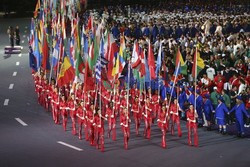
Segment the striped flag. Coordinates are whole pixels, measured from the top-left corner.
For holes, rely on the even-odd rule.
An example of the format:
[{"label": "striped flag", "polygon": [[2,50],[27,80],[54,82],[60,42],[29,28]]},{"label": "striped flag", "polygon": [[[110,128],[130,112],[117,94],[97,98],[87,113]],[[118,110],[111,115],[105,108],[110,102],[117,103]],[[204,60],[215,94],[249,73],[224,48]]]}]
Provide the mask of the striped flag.
[{"label": "striped flag", "polygon": [[101,82],[101,79],[102,75],[101,77],[102,69],[106,68],[107,64],[108,64],[108,60],[106,60],[103,56],[99,56],[101,57],[98,57],[96,67],[95,69],[96,77],[98,83]]}]

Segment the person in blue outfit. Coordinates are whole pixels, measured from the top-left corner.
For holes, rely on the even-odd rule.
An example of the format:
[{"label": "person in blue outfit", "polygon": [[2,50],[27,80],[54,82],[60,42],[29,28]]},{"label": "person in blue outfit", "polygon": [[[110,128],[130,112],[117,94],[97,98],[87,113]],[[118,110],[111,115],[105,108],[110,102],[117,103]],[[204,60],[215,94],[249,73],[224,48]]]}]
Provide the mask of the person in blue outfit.
[{"label": "person in blue outfit", "polygon": [[246,108],[242,100],[242,97],[241,96],[237,96],[236,101],[236,105],[230,110],[228,114],[234,111],[235,111],[236,122],[236,126],[238,131],[238,137],[244,137],[244,117],[243,119],[244,113],[249,119],[250,115],[246,110]]},{"label": "person in blue outfit", "polygon": [[205,94],[205,96],[203,100],[203,105],[204,103],[203,108],[203,112],[205,116],[205,119],[207,123],[207,130],[210,131],[211,129],[211,116],[213,111],[214,111],[212,103],[210,99],[210,95],[209,94]]},{"label": "person in blue outfit", "polygon": [[202,113],[203,103],[203,99],[201,95],[200,96],[200,91],[198,90],[196,90],[196,109],[198,116],[198,126],[201,127],[203,126],[203,121],[202,117],[203,117]]},{"label": "person in blue outfit", "polygon": [[[185,111],[185,105],[184,107],[186,100],[187,102],[187,98],[185,90],[183,86],[180,86],[180,91],[178,101],[180,108],[184,111]],[[186,112],[181,112],[181,118],[184,119],[185,117],[185,113]]]},{"label": "person in blue outfit", "polygon": [[[220,96],[218,99],[218,104],[215,110],[215,114],[217,122],[217,123],[219,126],[219,132],[223,134],[226,134],[227,130],[226,132],[226,129],[225,114],[229,112],[228,108],[226,106],[222,97]],[[223,127],[223,131],[222,129]]]}]

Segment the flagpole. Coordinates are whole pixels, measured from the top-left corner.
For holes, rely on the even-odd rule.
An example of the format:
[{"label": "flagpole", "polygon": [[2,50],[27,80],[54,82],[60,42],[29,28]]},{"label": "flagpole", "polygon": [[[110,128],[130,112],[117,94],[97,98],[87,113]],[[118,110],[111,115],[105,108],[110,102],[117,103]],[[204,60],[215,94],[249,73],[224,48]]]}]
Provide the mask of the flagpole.
[{"label": "flagpole", "polygon": [[[49,85],[51,82],[51,80],[53,69],[53,56],[52,55],[51,61],[52,63],[50,63],[51,65],[50,72],[49,81]],[[52,50],[52,52],[53,52],[53,51]]]},{"label": "flagpole", "polygon": [[[128,113],[127,111],[127,116],[128,118],[128,114],[129,110],[128,111],[129,105],[129,95],[130,81],[130,62],[129,60],[128,69],[128,82],[127,95],[127,109]],[[127,119],[127,123],[126,123],[128,126],[128,119]]]},{"label": "flagpole", "polygon": [[195,83],[195,96],[194,101],[195,99],[195,105],[194,103],[195,107],[194,105],[195,110],[195,114],[197,114],[196,105],[196,98],[197,94],[196,96],[197,92],[196,94],[197,84],[196,86],[197,78],[197,55],[198,49],[196,45],[195,58],[195,77],[194,75],[195,79],[194,77]]},{"label": "flagpole", "polygon": [[[177,77],[177,73],[175,76],[173,85],[171,91],[170,98],[168,103],[167,112],[168,114],[170,106],[170,105],[172,98],[173,90],[174,90]],[[180,63],[179,61],[177,68],[176,72],[177,71],[178,71],[180,67]],[[166,113],[166,116],[168,115]],[[164,118],[166,119],[167,117]]]}]

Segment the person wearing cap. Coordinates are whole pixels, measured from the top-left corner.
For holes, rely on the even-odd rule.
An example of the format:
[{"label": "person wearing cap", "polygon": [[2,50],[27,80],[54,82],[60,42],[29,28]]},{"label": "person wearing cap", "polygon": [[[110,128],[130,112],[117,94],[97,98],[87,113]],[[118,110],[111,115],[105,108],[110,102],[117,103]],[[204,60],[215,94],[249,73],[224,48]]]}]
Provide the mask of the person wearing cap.
[{"label": "person wearing cap", "polygon": [[180,123],[179,110],[182,111],[176,98],[174,98],[174,101],[170,104],[169,113],[170,111],[170,116],[172,121],[171,130],[171,135],[174,135],[174,127],[176,123],[178,131],[178,136],[180,137],[182,136],[181,127]]},{"label": "person wearing cap", "polygon": [[193,105],[191,103],[189,107],[189,108],[186,113],[187,120],[188,136],[188,145],[191,146],[192,144],[191,135],[193,130],[194,142],[194,146],[198,147],[198,136],[197,127],[196,118],[198,117],[197,113],[196,113]]},{"label": "person wearing cap", "polygon": [[201,127],[203,126],[203,116],[202,112],[203,106],[203,99],[201,95],[200,94],[200,90],[196,90],[196,96],[195,101],[196,99],[196,104],[195,108],[197,112],[198,116],[198,126]]},{"label": "person wearing cap", "polygon": [[106,112],[105,117],[107,118],[108,122],[108,138],[110,138],[110,134],[112,131],[112,140],[115,141],[116,139],[116,118],[115,111],[115,107],[113,107],[113,103],[111,102],[110,101],[109,105],[106,106]]},{"label": "person wearing cap", "polygon": [[66,131],[67,121],[68,112],[67,111],[67,104],[64,93],[61,97],[60,104],[59,102],[59,107],[62,118],[64,131]]},{"label": "person wearing cap", "polygon": [[128,110],[125,106],[125,109],[124,107],[120,115],[120,123],[124,137],[124,149],[126,149],[127,151],[128,147],[128,143],[130,136],[130,122],[131,122]]},{"label": "person wearing cap", "polygon": [[158,126],[161,130],[162,134],[162,148],[166,148],[167,147],[166,142],[166,133],[168,129],[169,125],[169,121],[170,117],[169,119],[170,116],[165,104],[163,104],[159,109],[158,117],[157,122],[158,122]]},{"label": "person wearing cap", "polygon": [[69,110],[71,119],[72,121],[72,134],[75,135],[76,135],[76,105],[74,93],[73,95],[72,93],[70,97],[69,95],[69,98],[67,102],[67,109]]},{"label": "person wearing cap", "polygon": [[209,94],[205,94],[205,97],[203,99],[203,105],[204,103],[203,108],[203,114],[205,115],[205,119],[207,123],[207,130],[210,131],[211,129],[211,120],[212,112],[214,111],[211,100],[210,101],[210,96]]},{"label": "person wearing cap", "polygon": [[217,123],[219,126],[219,133],[226,134],[227,130],[226,132],[226,129],[225,114],[228,113],[228,109],[225,104],[224,101],[223,97],[220,96],[218,99],[218,105],[215,110],[215,114],[217,122]]},{"label": "person wearing cap", "polygon": [[78,136],[79,140],[82,140],[82,128],[85,123],[85,118],[86,114],[84,110],[84,103],[85,102],[81,101],[79,106],[78,106],[76,111],[76,115],[78,118]]},{"label": "person wearing cap", "polygon": [[236,125],[238,133],[238,137],[244,137],[245,133],[244,126],[244,115],[248,117],[249,119],[250,115],[246,110],[245,104],[243,103],[242,98],[241,96],[237,96],[236,100],[236,104],[228,113],[228,114],[234,111],[235,111],[236,123]]}]

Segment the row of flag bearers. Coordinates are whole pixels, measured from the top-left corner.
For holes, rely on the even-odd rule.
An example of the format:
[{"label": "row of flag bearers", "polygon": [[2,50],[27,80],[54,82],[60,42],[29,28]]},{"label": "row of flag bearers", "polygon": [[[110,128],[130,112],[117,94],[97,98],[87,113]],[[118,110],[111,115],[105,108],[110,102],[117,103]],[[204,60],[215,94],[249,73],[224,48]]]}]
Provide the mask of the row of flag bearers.
[{"label": "row of flag bearers", "polygon": [[[237,103],[230,111],[226,106],[222,97],[218,97],[218,105],[214,108],[211,102],[209,93],[202,96],[199,90],[194,91],[191,87],[186,90],[179,89],[176,94],[179,96],[166,96],[163,100],[157,89],[152,93],[150,87],[147,91],[141,91],[135,87],[128,89],[121,89],[117,86],[112,91],[102,87],[99,89],[84,91],[82,83],[75,85],[64,86],[59,90],[54,81],[49,82],[41,71],[33,74],[35,85],[35,90],[37,93],[39,103],[44,106],[47,110],[51,110],[53,119],[56,124],[60,124],[60,119],[62,119],[62,124],[65,131],[67,127],[68,117],[72,119],[72,135],[78,135],[79,139],[82,139],[82,133],[84,130],[85,138],[91,145],[95,145],[104,152],[104,122],[107,122],[108,128],[107,133],[109,138],[116,141],[116,133],[117,123],[120,116],[120,124],[124,137],[124,148],[128,150],[128,143],[130,136],[130,125],[132,116],[135,124],[136,135],[139,135],[139,130],[140,126],[144,121],[144,130],[143,134],[145,138],[151,139],[151,126],[157,124],[162,133],[162,147],[166,149],[166,134],[168,130],[174,136],[174,129],[177,125],[178,137],[182,136],[180,119],[184,114],[187,122],[188,134],[188,144],[192,146],[191,137],[193,132],[194,139],[194,146],[198,146],[198,141],[197,126],[201,123],[206,122],[209,130],[211,127],[211,121],[214,115],[219,128],[219,132],[226,134],[226,124],[225,115],[235,111],[236,120],[236,126],[238,130],[239,136],[244,136],[244,115],[250,117],[240,95],[236,100]],[[184,105],[181,101],[185,99],[189,102],[188,106]],[[182,97],[182,93],[186,94],[185,98]]]},{"label": "row of flag bearers", "polygon": [[[70,117],[72,121],[72,134],[77,135],[81,141],[83,130],[85,135],[85,140],[90,142],[90,145],[95,146],[103,151],[104,151],[104,122],[107,122],[108,127],[107,132],[108,137],[115,141],[116,139],[116,132],[118,119],[124,136],[124,148],[128,150],[128,143],[130,136],[130,127],[132,116],[135,124],[136,135],[139,135],[139,130],[140,126],[144,121],[144,130],[143,134],[145,138],[150,139],[151,137],[151,128],[153,124],[157,124],[162,133],[162,147],[166,149],[166,134],[169,129],[174,136],[174,127],[176,124],[178,131],[178,137],[182,136],[180,121],[179,111],[185,112],[179,107],[178,101],[176,98],[170,103],[169,99],[162,100],[156,91],[154,94],[149,94],[150,90],[146,92],[141,92],[135,88],[131,88],[129,91],[125,90],[121,90],[117,87],[114,91],[105,90],[104,88],[100,91],[96,90],[84,92],[82,85],[78,84],[73,91],[71,87],[63,87],[62,89],[58,90],[53,79],[49,85],[49,82],[42,73],[35,73],[34,76],[35,87],[38,97],[38,102],[48,110],[51,110],[53,119],[56,124],[60,124],[61,120],[64,130],[66,131],[68,119]],[[197,115],[192,104],[186,112],[188,132],[188,144],[191,145],[191,133],[193,130],[194,140],[194,145],[198,147],[198,142],[197,125],[196,121]]]}]

